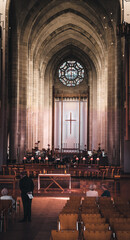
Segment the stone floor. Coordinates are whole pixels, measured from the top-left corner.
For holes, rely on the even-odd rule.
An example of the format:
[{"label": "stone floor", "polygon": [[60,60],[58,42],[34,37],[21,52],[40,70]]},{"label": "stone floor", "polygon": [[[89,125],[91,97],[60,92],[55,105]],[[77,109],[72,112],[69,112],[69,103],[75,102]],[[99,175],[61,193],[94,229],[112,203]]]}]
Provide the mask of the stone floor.
[{"label": "stone floor", "polygon": [[57,229],[57,219],[58,215],[65,204],[66,202],[66,198],[62,198],[42,197],[35,197],[32,202],[32,222],[30,223],[20,223],[19,220],[22,219],[22,212],[19,217],[18,215],[14,223],[11,222],[6,233],[0,233],[1,237],[0,236],[1,240],[15,240],[13,239],[22,240],[30,239],[33,240],[41,240],[39,239],[49,240],[51,231],[51,229]]},{"label": "stone floor", "polygon": [[[71,191],[67,189],[63,192],[62,192],[57,189],[46,192],[43,191],[43,189],[37,190],[37,182],[38,181],[34,180],[35,184],[35,188],[34,197],[32,201],[32,223],[19,223],[19,220],[22,219],[23,212],[21,203],[21,209],[20,216],[18,213],[14,222],[10,222],[6,233],[0,233],[0,240],[13,240],[15,239],[20,240],[48,240],[50,239],[50,234],[52,229],[57,229],[57,224],[58,216],[64,205],[71,195],[81,195],[83,198],[85,195],[85,191],[87,190],[90,183],[93,182],[97,184],[97,189],[100,197],[102,192],[101,187],[101,183],[105,182],[110,186],[111,197],[120,196],[125,200],[130,200],[130,179],[122,179],[119,181],[114,182],[113,180],[92,180],[82,179],[78,179],[74,181],[79,181],[78,188],[72,188]],[[18,189],[16,195],[20,198],[20,193]]]}]

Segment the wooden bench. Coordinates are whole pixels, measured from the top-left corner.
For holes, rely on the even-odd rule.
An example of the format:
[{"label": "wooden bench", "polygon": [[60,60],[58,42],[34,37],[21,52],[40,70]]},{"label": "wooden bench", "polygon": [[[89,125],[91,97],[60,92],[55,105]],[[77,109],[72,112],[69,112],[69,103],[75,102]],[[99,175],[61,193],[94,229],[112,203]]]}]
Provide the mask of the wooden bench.
[{"label": "wooden bench", "polygon": [[0,175],[0,183],[4,183],[5,184],[6,183],[13,184],[13,192],[15,192],[15,187],[16,177],[13,175]]}]

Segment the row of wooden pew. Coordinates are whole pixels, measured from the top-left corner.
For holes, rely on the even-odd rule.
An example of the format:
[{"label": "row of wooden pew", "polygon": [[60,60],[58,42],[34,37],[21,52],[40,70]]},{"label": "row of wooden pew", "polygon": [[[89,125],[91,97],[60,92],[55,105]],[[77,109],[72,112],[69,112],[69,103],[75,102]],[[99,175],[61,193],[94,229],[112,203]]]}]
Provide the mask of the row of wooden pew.
[{"label": "row of wooden pew", "polygon": [[31,175],[35,177],[40,173],[46,172],[47,173],[56,173],[54,172],[64,173],[65,170],[73,176],[78,177],[85,177],[90,178],[88,177],[95,178],[109,178],[120,177],[121,171],[121,167],[117,166],[102,166],[92,165],[88,166],[85,164],[81,164],[77,166],[74,167],[76,168],[66,165],[49,165],[38,163],[30,164],[16,164],[2,165],[2,175],[12,175],[19,176],[20,172],[25,171],[27,171],[28,175]]},{"label": "row of wooden pew", "polygon": [[95,198],[87,198],[82,199],[78,197],[71,197],[64,207],[59,215],[58,222],[58,226],[57,230],[52,230],[51,233],[50,240],[60,240],[58,239],[67,240],[110,240],[114,239],[119,240],[130,240],[130,215],[126,216],[126,211],[123,212],[124,209],[130,212],[130,207],[129,203],[121,201],[121,199],[114,199],[103,197],[97,199]]}]

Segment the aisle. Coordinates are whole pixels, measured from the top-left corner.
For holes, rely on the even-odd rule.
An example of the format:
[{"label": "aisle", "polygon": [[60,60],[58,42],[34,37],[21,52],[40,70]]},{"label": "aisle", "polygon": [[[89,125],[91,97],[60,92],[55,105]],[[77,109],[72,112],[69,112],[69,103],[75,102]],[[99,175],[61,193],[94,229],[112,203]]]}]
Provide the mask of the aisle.
[{"label": "aisle", "polygon": [[18,223],[19,219],[22,219],[22,213],[20,214],[21,216],[16,219],[15,223],[11,223],[6,233],[0,233],[0,238],[3,240],[15,240],[13,239],[22,240],[30,240],[28,239],[35,240],[39,240],[43,239],[45,240],[49,240],[51,231],[53,229],[57,229],[57,219],[60,212],[67,200],[67,198],[58,198],[39,197],[35,197],[32,202],[32,222],[30,223]]}]

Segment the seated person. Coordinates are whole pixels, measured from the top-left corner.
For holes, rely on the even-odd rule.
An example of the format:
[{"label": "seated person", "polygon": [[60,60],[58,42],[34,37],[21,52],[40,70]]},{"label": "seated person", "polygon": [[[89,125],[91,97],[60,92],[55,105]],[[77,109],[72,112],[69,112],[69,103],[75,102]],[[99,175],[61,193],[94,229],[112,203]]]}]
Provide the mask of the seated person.
[{"label": "seated person", "polygon": [[104,184],[102,184],[102,188],[103,192],[101,196],[102,197],[111,197],[110,193],[108,189],[108,186]]},{"label": "seated person", "polygon": [[7,188],[3,188],[1,192],[2,197],[1,195],[0,200],[12,200],[12,206],[14,210],[16,208],[15,204],[16,206],[16,202],[13,198],[13,197],[8,195],[8,191]]},{"label": "seated person", "polygon": [[96,185],[94,184],[90,184],[89,189],[90,190],[86,192],[86,197],[98,197],[98,192],[94,189],[96,189]]}]

